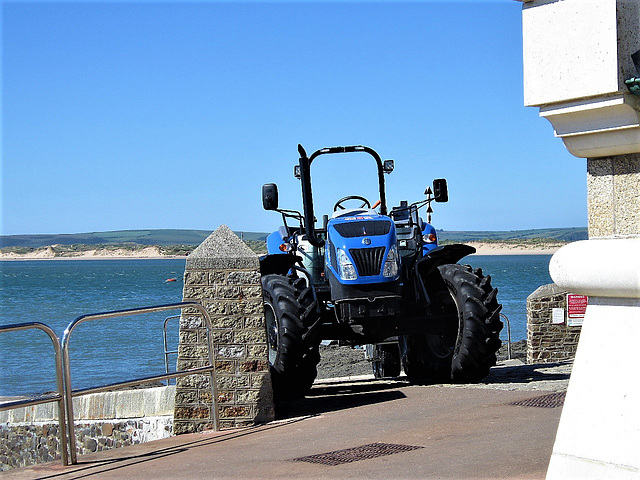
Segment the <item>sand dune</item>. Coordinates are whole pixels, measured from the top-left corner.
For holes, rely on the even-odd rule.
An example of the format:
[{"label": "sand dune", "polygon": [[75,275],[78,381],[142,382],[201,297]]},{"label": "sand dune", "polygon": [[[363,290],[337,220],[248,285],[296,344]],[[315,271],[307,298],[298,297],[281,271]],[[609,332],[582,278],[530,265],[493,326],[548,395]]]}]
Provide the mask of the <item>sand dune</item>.
[{"label": "sand dune", "polygon": [[[9,252],[0,254],[0,260],[24,260],[73,259],[77,260],[86,259],[148,259],[185,258],[180,256],[163,255],[158,246],[150,246],[137,250],[133,250],[121,248],[117,249],[107,249],[101,248],[78,252],[66,252],[60,255],[55,252],[55,245],[40,248],[31,252],[20,254]],[[481,242],[468,242],[467,244],[476,248],[476,254],[481,255],[531,255],[542,254],[551,255],[564,245],[564,243],[535,245],[493,242],[489,243]]]},{"label": "sand dune", "polygon": [[158,246],[151,246],[136,250],[131,250],[122,248],[114,249],[107,249],[101,248],[77,252],[67,252],[58,256],[54,250],[54,246],[48,246],[23,254],[19,254],[12,252],[0,253],[0,260],[43,260],[52,259],[61,260],[68,259],[72,260],[93,259],[151,259],[182,258],[178,256],[163,255]]}]

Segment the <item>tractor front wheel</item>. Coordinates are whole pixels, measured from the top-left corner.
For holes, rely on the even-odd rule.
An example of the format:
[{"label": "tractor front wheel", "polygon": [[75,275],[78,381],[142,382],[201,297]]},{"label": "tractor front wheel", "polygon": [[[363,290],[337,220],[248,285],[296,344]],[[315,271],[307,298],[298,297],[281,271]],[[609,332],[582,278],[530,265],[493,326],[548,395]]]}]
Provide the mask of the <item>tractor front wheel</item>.
[{"label": "tractor front wheel", "polygon": [[314,297],[310,295],[302,279],[295,279],[281,275],[271,274],[262,277],[263,299],[269,358],[274,394],[276,398],[303,396],[308,392],[317,374],[316,368],[320,358],[317,344],[306,345],[302,338],[308,329],[305,320],[313,306]]}]

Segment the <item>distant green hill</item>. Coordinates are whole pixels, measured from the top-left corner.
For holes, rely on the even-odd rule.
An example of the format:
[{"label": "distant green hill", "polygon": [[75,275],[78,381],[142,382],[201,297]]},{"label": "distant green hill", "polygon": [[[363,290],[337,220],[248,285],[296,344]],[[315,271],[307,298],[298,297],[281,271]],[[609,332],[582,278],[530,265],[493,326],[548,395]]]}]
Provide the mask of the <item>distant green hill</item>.
[{"label": "distant green hill", "polygon": [[[51,245],[72,245],[76,244],[91,245],[131,244],[169,246],[178,245],[198,245],[212,233],[207,230],[157,229],[150,230],[130,230],[69,234],[35,235],[0,235],[0,248],[16,246],[34,248]],[[234,232],[240,237],[247,240],[265,241],[267,234],[258,232]]]},{"label": "distant green hill", "polygon": [[[163,229],[153,229],[151,230],[130,230],[69,234],[47,235],[0,235],[0,248],[9,247],[23,247],[34,248],[51,245],[74,245],[78,244],[89,245],[104,245],[127,244],[170,246],[181,245],[198,245],[212,232],[207,230]],[[438,231],[439,240],[452,242],[495,241],[544,239],[565,242],[587,239],[587,228],[564,228],[542,229],[499,231]],[[264,242],[268,234],[261,232],[238,232],[236,234],[245,240],[250,241]]]},{"label": "distant green hill", "polygon": [[558,228],[542,229],[499,231],[438,231],[438,236],[441,241],[466,242],[487,240],[488,241],[530,240],[537,239],[551,240],[563,242],[569,242],[588,239],[588,232],[586,227],[578,227],[574,228]]}]

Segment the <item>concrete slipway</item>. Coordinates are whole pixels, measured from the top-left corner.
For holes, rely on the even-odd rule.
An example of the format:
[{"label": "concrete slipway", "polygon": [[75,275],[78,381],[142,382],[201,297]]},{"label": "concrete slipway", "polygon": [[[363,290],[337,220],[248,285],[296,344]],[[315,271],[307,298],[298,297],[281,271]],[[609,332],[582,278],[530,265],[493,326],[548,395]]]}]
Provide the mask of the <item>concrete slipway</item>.
[{"label": "concrete slipway", "polygon": [[[402,380],[377,381],[367,377],[327,380],[317,383],[306,399],[280,406],[280,420],[257,427],[184,435],[80,457],[77,465],[65,467],[58,462],[5,472],[2,477],[8,479],[126,478],[130,480],[141,478],[167,479],[182,478],[504,478],[544,479],[551,454],[562,407],[521,406],[513,403],[542,397],[565,389],[571,365],[507,365],[494,369],[488,383],[475,386],[413,386]],[[344,454],[354,462],[332,465],[323,457],[318,464],[305,457],[353,448]],[[375,443],[382,451],[365,458],[357,448]],[[384,455],[378,453],[391,453],[397,444],[401,452]]]}]

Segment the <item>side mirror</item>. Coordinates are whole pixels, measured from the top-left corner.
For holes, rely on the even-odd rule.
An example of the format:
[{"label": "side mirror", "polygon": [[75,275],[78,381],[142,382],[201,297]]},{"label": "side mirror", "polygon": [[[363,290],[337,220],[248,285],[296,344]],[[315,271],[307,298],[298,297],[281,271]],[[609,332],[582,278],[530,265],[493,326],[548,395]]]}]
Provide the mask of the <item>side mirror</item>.
[{"label": "side mirror", "polygon": [[434,179],[433,183],[434,199],[437,202],[448,202],[448,194],[447,183],[446,179]]},{"label": "side mirror", "polygon": [[394,169],[394,160],[384,160],[383,167],[383,172],[386,173],[391,173]]},{"label": "side mirror", "polygon": [[277,185],[273,183],[263,185],[262,190],[263,208],[266,210],[276,210],[278,207],[278,192]]}]

